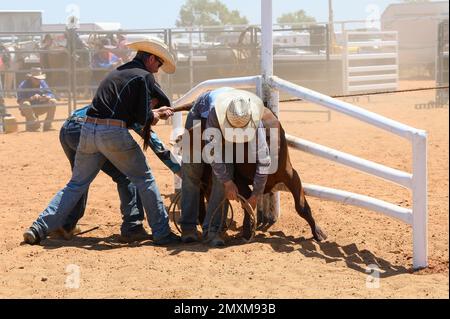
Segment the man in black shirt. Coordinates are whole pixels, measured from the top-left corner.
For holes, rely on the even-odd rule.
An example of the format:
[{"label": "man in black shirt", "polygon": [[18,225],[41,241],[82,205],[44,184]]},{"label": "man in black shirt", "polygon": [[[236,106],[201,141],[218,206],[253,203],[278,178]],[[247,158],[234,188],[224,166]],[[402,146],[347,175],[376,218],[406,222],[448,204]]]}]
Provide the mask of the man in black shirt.
[{"label": "man in black shirt", "polygon": [[156,125],[160,119],[166,119],[173,115],[169,100],[158,86],[153,75],[161,68],[167,73],[175,73],[175,62],[166,45],[158,40],[149,40],[129,44],[130,48],[137,51],[135,59],[113,71],[102,81],[93,100],[92,105],[87,112],[87,117],[82,129],[71,180],[64,189],[60,191],[29,229],[24,234],[24,242],[30,244],[37,244],[51,232],[59,228],[99,172],[104,163],[108,160],[124,174],[128,177],[138,190],[152,231],[154,244],[165,245],[179,242],[179,237],[171,232],[167,213],[153,175],[142,150],[128,131],[136,124],[143,126],[144,150],[148,147],[152,125]]}]

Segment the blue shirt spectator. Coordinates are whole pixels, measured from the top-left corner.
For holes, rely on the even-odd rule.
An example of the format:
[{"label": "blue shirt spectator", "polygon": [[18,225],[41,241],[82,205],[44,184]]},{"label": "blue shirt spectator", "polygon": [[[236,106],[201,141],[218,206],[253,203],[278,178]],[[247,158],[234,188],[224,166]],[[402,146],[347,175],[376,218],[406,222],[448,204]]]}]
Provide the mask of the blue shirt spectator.
[{"label": "blue shirt spectator", "polygon": [[[45,80],[37,80],[33,78],[29,78],[23,81],[19,86],[18,91],[18,102],[30,99],[32,96],[37,95],[46,96],[50,98],[55,99],[56,97],[49,87]],[[37,103],[32,101],[32,105],[33,104]]]},{"label": "blue shirt spectator", "polygon": [[98,52],[93,56],[92,63],[92,68],[110,69],[114,68],[116,66],[121,63],[121,59],[114,54],[110,52]]},{"label": "blue shirt spectator", "polygon": [[49,87],[46,81],[46,75],[42,73],[41,67],[31,68],[31,72],[27,75],[27,79],[20,83],[18,90],[18,101],[21,114],[26,118],[26,131],[36,131],[40,129],[39,115],[47,114],[44,123],[44,131],[52,130],[52,123],[54,119],[56,110],[56,104],[57,102],[56,97]]}]

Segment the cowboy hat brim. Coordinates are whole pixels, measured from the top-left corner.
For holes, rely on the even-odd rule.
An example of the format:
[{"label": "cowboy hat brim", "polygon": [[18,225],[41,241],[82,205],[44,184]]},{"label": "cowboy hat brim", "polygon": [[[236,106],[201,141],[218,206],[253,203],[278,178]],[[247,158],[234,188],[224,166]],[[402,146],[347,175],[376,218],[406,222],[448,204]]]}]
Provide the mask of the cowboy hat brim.
[{"label": "cowboy hat brim", "polygon": [[141,41],[130,43],[126,45],[131,49],[137,51],[141,51],[156,55],[163,60],[162,70],[166,73],[171,74],[175,73],[176,67],[176,63],[166,44],[159,40],[155,39],[150,39],[152,40]]},{"label": "cowboy hat brim", "polygon": [[27,74],[27,77],[32,78],[34,78],[40,80],[45,80],[46,78],[46,74],[37,75]]},{"label": "cowboy hat brim", "polygon": [[[257,129],[258,128],[264,112],[264,105],[262,100],[254,94],[250,92],[242,90],[232,89],[234,90],[227,91],[220,94],[216,97],[215,108],[219,123],[224,139],[228,142],[241,144],[242,143],[246,143],[252,141],[255,137]],[[250,104],[252,118],[246,126],[242,128],[234,128],[229,122],[226,115],[228,107],[231,101],[240,98],[250,101],[249,106]]]}]

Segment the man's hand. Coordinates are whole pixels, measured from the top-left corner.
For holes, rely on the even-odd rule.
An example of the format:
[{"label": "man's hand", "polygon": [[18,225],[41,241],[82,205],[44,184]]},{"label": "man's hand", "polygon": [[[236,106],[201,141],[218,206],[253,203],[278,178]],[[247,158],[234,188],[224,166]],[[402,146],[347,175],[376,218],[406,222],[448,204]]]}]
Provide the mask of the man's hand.
[{"label": "man's hand", "polygon": [[165,120],[166,120],[172,116],[174,115],[173,109],[169,107],[165,106],[155,110],[155,111],[159,113],[159,115],[160,119]]},{"label": "man's hand", "polygon": [[40,101],[41,97],[41,95],[37,94],[33,95],[30,99],[32,101]]},{"label": "man's hand", "polygon": [[229,181],[224,184],[225,188],[225,194],[226,198],[230,201],[237,201],[238,199],[238,189],[234,182],[233,181]]},{"label": "man's hand", "polygon": [[247,200],[250,205],[254,211],[256,209],[258,198],[258,197],[253,195]]},{"label": "man's hand", "polygon": [[152,124],[153,126],[157,124],[159,122],[160,118],[160,116],[158,112],[154,111],[153,110],[153,114],[154,118]]},{"label": "man's hand", "polygon": [[49,102],[51,98],[48,96],[44,95],[40,97],[40,101],[44,103],[48,103]]}]

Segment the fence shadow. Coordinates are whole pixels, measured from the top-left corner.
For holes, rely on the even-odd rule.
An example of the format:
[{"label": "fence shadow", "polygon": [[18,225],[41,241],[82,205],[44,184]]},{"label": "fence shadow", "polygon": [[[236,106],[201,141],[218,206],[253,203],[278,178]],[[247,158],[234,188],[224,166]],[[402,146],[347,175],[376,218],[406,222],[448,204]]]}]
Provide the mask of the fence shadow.
[{"label": "fence shadow", "polygon": [[[359,249],[356,244],[342,246],[335,242],[328,241],[320,243],[311,238],[308,239],[303,237],[297,238],[291,236],[287,236],[281,231],[270,231],[270,237],[265,233],[258,232],[253,241],[254,242],[270,245],[275,252],[280,253],[293,253],[298,252],[308,258],[323,259],[326,263],[341,262],[345,262],[348,268],[366,274],[368,269],[369,265],[376,265],[380,270],[380,278],[386,278],[398,275],[412,272],[412,269],[399,265],[395,265],[385,259],[378,257],[370,251],[366,249]],[[112,235],[107,237],[75,237],[69,241],[61,239],[47,239],[41,243],[44,249],[49,250],[54,250],[64,248],[76,248],[94,251],[107,251],[126,248],[152,247],[154,245],[151,239],[139,242],[127,243],[120,242],[120,235]],[[173,256],[183,252],[189,252],[206,253],[212,248],[202,243],[185,244],[181,244],[165,247]],[[227,247],[240,246],[244,244],[243,239],[238,235],[236,236],[230,236],[227,240]]]},{"label": "fence shadow", "polygon": [[[411,268],[407,268],[400,265],[394,265],[390,262],[377,256],[367,249],[359,249],[356,244],[351,244],[346,246],[342,246],[335,242],[328,241],[320,243],[311,238],[307,239],[303,237],[297,238],[291,236],[287,236],[281,231],[269,232],[272,237],[268,237],[263,233],[257,235],[254,241],[257,242],[271,245],[274,251],[284,253],[292,253],[297,251],[308,258],[314,258],[321,259],[328,263],[337,262],[341,261],[346,263],[347,267],[356,271],[367,274],[368,265],[376,265],[380,270],[380,279],[412,272]],[[293,247],[300,244],[300,248]]]}]

